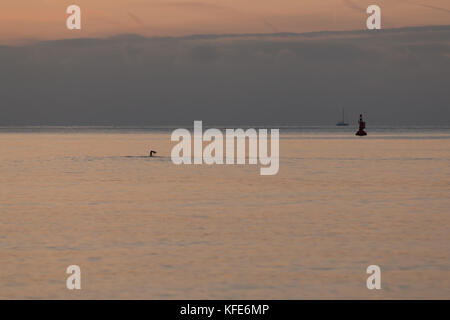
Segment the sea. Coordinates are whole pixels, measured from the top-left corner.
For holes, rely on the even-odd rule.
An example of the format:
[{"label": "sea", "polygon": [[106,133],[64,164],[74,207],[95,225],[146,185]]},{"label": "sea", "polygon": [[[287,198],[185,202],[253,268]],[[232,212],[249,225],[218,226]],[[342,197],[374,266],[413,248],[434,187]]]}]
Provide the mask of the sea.
[{"label": "sea", "polygon": [[[279,173],[271,176],[261,176],[259,165],[174,165],[170,156],[174,144],[170,139],[173,126],[157,127],[0,127],[0,299],[450,299],[450,127],[422,126],[398,127],[381,126],[368,128],[368,137],[355,137],[356,127],[280,126]],[[81,290],[67,290],[67,267],[78,265],[81,271]],[[381,290],[367,288],[367,268],[372,265],[379,266],[381,273]],[[150,150],[157,151],[156,157],[147,157]]]}]

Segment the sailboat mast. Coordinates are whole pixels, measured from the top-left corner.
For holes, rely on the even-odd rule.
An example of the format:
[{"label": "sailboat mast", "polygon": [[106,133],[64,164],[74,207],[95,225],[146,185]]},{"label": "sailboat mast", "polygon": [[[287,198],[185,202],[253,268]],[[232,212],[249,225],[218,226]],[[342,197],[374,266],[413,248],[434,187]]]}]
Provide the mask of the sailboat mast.
[{"label": "sailboat mast", "polygon": [[340,126],[345,126],[349,125],[345,122],[345,111],[343,107],[342,110],[342,117],[341,121],[340,121],[335,125]]}]

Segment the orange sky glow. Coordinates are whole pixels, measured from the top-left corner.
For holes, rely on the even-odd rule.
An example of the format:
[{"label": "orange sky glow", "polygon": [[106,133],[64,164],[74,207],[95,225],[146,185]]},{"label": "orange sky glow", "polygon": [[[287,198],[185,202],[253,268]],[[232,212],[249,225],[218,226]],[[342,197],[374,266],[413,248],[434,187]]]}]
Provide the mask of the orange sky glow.
[{"label": "orange sky glow", "polygon": [[[382,28],[394,28],[407,26],[446,25],[450,23],[450,4],[448,0],[430,0],[426,1],[406,0],[280,0],[147,0],[2,0],[0,6],[0,43],[6,43],[36,40],[88,37],[100,37],[126,33],[136,33],[147,36],[179,36],[193,34],[303,32],[329,30],[343,30],[364,29],[367,16],[365,10],[369,4],[378,4],[382,10]],[[82,30],[67,30],[65,23],[67,18],[66,7],[72,4],[80,5],[82,12]]]}]

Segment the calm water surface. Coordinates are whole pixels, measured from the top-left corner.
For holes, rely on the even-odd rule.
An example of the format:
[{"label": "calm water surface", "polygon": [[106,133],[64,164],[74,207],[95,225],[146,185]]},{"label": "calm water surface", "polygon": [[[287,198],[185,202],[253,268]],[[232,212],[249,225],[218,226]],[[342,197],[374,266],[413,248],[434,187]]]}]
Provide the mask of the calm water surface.
[{"label": "calm water surface", "polygon": [[[259,166],[174,166],[170,159],[171,144],[169,128],[110,129],[106,128],[0,128],[0,298],[131,298],[140,299],[213,298],[236,299],[369,298],[450,298],[450,130],[446,128],[375,129],[365,138],[353,137],[353,128],[287,128],[281,129],[280,154],[280,170],[277,176],[259,176]],[[66,268],[72,264],[80,265],[82,272],[82,291],[70,291],[65,288]],[[382,291],[369,291],[366,287],[366,267],[372,264],[380,265],[382,272]],[[158,158],[145,158],[150,148],[158,151]]]}]

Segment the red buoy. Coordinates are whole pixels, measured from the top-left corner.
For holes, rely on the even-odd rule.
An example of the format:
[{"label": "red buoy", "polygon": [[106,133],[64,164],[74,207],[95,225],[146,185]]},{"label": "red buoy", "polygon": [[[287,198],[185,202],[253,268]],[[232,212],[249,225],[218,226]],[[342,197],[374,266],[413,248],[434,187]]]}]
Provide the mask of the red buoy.
[{"label": "red buoy", "polygon": [[366,127],[364,120],[363,122],[362,114],[360,114],[360,118],[358,122],[359,124],[359,129],[356,133],[355,135],[360,136],[366,136],[367,134],[364,130]]}]

